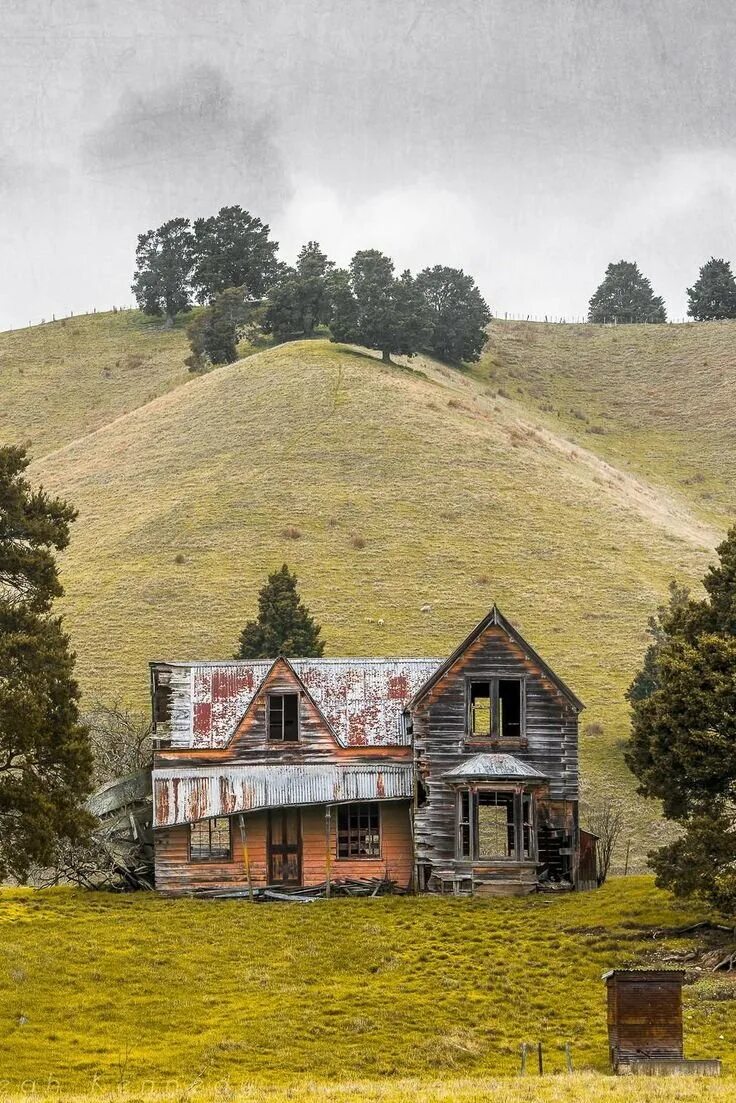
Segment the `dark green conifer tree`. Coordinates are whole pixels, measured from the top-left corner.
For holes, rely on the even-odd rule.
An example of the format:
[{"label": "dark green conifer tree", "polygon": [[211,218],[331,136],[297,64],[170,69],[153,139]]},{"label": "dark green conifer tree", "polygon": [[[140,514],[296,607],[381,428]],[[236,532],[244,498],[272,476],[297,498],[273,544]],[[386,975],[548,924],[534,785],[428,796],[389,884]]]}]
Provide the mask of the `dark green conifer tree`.
[{"label": "dark green conifer tree", "polygon": [[736,282],[729,261],[713,258],[700,268],[699,276],[694,285],[687,289],[688,301],[688,315],[697,321],[736,318]]},{"label": "dark green conifer tree", "polygon": [[665,816],[678,824],[683,831],[675,842],[649,855],[659,884],[681,895],[695,895],[732,914],[736,911],[736,633],[736,525],[718,549],[719,563],[710,568],[703,581],[706,596],[702,601],[683,597],[683,590],[674,590],[669,606],[660,618],[655,652],[649,651],[644,667],[628,692],[633,708],[632,731],[625,761],[638,779],[641,794],[661,799]]},{"label": "dark green conifer tree", "polygon": [[596,323],[613,322],[621,324],[642,323],[659,323],[667,321],[663,298],[654,295],[650,281],[640,271],[636,263],[622,260],[608,265],[603,282],[596,290],[589,303],[589,321]]},{"label": "dark green conifer tree", "polygon": [[54,599],[62,594],[54,552],[68,546],[70,525],[77,513],[65,502],[30,486],[23,474],[30,461],[24,450],[17,447],[0,448],[0,881],[9,876],[24,881],[31,866],[50,864],[57,844],[82,840],[92,822],[82,805],[91,788],[92,760],[88,731],[78,718],[79,691],[73,676],[74,658],[59,618],[50,613]]},{"label": "dark green conifer tree", "polygon": [[240,636],[235,659],[253,659],[274,658],[280,655],[291,657],[321,657],[324,651],[324,642],[320,639],[321,628],[311,615],[299,596],[297,589],[297,579],[285,563],[281,569],[272,573],[258,595],[258,618],[246,624]]}]

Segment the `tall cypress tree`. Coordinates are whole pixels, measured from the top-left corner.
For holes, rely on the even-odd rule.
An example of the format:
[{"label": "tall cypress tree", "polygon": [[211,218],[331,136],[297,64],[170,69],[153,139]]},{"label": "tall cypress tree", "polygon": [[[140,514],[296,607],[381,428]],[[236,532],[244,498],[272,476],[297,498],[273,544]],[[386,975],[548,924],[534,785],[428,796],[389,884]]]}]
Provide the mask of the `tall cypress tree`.
[{"label": "tall cypress tree", "polygon": [[246,624],[240,636],[235,659],[255,659],[274,658],[280,655],[295,657],[322,657],[325,643],[320,639],[321,628],[310,614],[297,592],[297,579],[285,563],[281,569],[269,575],[258,596],[258,618]]},{"label": "tall cypress tree", "polygon": [[91,788],[92,758],[87,730],[78,719],[79,690],[73,676],[74,658],[59,618],[51,614],[52,601],[62,594],[54,552],[68,546],[70,524],[77,515],[70,505],[30,486],[23,474],[30,461],[24,450],[17,447],[0,448],[0,880],[8,876],[24,881],[31,866],[49,864],[58,841],[78,842],[92,823],[82,805]]}]

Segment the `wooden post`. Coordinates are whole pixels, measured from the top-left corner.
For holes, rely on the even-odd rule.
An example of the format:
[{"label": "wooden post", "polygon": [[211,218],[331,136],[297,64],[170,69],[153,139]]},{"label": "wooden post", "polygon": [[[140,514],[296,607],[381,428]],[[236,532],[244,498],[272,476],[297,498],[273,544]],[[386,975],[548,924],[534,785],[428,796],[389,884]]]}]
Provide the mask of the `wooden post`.
[{"label": "wooden post", "polygon": [[566,1041],[565,1046],[565,1052],[566,1068],[568,1073],[573,1073],[573,1063],[571,1049],[571,1043]]},{"label": "wooden post", "polygon": [[247,880],[250,901],[253,902],[254,896],[252,881],[246,828],[244,815],[241,813],[238,818],[242,845],[243,847],[243,857]]},{"label": "wooden post", "polygon": [[521,1045],[521,1075],[524,1075],[526,1072],[527,1056],[527,1043],[523,1042]]},{"label": "wooden post", "polygon": [[539,1075],[543,1075],[543,1048],[541,1040],[537,1045],[538,1057],[538,1067]]},{"label": "wooden post", "polygon": [[331,894],[331,806],[326,804],[325,819],[325,851],[326,873],[326,897],[329,898]]},{"label": "wooden post", "polygon": [[629,859],[630,853],[631,841],[630,838],[627,842],[627,846],[626,850],[625,861],[624,876],[627,876],[628,872]]}]

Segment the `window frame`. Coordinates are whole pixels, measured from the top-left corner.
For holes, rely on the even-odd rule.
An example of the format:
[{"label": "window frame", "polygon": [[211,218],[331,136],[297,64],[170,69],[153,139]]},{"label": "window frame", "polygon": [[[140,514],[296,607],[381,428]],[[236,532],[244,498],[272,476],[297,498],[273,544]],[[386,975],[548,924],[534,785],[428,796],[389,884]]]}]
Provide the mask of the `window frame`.
[{"label": "window frame", "polygon": [[[538,863],[538,835],[536,817],[536,800],[532,791],[509,787],[484,785],[480,786],[461,786],[456,791],[455,834],[455,859],[459,862],[483,865],[527,862]],[[480,856],[478,806],[478,797],[480,793],[504,794],[513,798],[513,816],[514,856]],[[470,853],[466,853],[464,829],[469,828]],[[467,819],[464,805],[467,801]]]},{"label": "window frame", "polygon": [[[502,672],[484,677],[470,677],[466,678],[465,738],[466,742],[489,744],[502,744],[508,746],[524,746],[527,741],[527,680],[525,675],[507,674]],[[499,687],[501,682],[514,682],[519,684],[520,696],[520,728],[519,735],[503,736],[500,727],[500,698]],[[489,734],[473,732],[473,702],[472,695],[474,686],[488,686],[490,698],[490,730]]]},{"label": "window frame", "polygon": [[[266,739],[269,744],[276,746],[294,745],[300,742],[301,736],[301,693],[296,690],[276,690],[267,692],[266,723]],[[283,702],[286,697],[294,697],[296,701],[296,734],[294,739],[286,739],[283,734],[285,729],[284,722],[285,710],[283,704],[281,710],[281,727],[282,733],[281,737],[271,735],[272,702],[274,698],[280,698]]]},{"label": "window frame", "polygon": [[[335,842],[335,851],[336,861],[376,861],[381,860],[383,853],[383,824],[382,820],[383,812],[381,802],[377,801],[364,802],[354,801],[344,804],[339,804],[337,808]],[[349,819],[352,809],[358,810],[375,809],[377,821],[378,847],[378,852],[374,854],[352,854],[340,855],[341,815],[348,813],[348,849],[350,845],[351,830]],[[367,832],[370,833],[370,821]]]},{"label": "window frame", "polygon": [[[191,822],[188,826],[188,861],[198,865],[205,864],[231,863],[234,859],[233,848],[233,828],[231,816],[213,816]],[[226,820],[228,825],[228,856],[212,855],[212,833],[213,825],[219,820]],[[195,856],[193,851],[192,840],[193,827],[208,823],[209,854],[205,857]]]}]

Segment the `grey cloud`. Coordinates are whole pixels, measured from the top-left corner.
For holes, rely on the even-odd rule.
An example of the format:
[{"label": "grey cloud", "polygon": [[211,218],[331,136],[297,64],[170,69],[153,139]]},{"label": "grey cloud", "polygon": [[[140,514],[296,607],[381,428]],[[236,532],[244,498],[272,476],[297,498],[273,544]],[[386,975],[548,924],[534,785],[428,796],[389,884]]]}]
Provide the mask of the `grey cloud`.
[{"label": "grey cloud", "polygon": [[113,187],[129,188],[132,180],[138,190],[169,195],[174,182],[183,202],[189,202],[197,209],[180,212],[197,215],[207,208],[208,196],[220,196],[272,215],[290,196],[290,184],[282,156],[274,139],[275,123],[270,113],[248,103],[216,69],[201,65],[163,86],[125,95],[116,110],[82,140],[83,163],[90,177],[111,180]]}]

